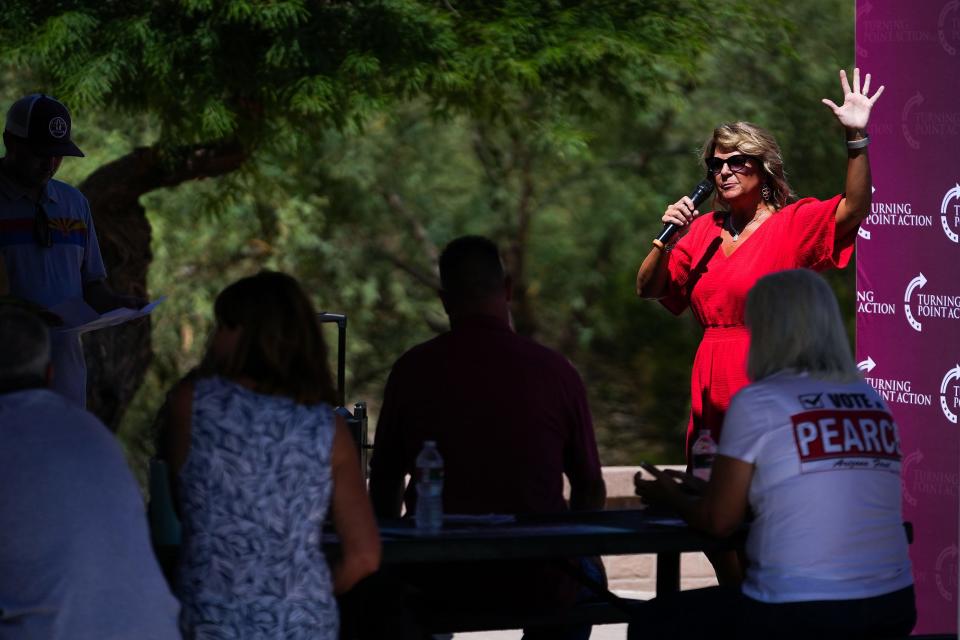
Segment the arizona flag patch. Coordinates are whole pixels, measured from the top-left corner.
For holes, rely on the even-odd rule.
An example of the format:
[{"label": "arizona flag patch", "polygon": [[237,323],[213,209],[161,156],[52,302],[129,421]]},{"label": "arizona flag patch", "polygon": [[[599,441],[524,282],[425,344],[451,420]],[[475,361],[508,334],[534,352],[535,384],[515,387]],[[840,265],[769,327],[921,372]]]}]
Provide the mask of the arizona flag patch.
[{"label": "arizona flag patch", "polygon": [[859,410],[826,409],[803,412],[792,416],[793,431],[802,473],[848,469],[877,470],[900,473],[901,453],[897,427],[891,415],[885,411],[859,409]]},{"label": "arizona flag patch", "polygon": [[81,220],[73,218],[51,218],[48,225],[53,229],[65,235],[75,231],[86,233],[87,229],[87,225]]}]

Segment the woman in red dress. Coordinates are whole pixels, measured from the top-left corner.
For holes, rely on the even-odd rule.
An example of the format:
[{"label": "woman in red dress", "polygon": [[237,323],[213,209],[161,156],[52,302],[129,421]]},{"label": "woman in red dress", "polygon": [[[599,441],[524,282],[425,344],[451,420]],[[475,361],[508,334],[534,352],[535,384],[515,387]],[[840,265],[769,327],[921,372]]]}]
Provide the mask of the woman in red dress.
[{"label": "woman in red dress", "polygon": [[760,127],[743,121],[718,126],[704,147],[702,157],[716,188],[717,210],[701,216],[688,196],[667,207],[661,221],[679,226],[681,239],[666,247],[657,241],[637,273],[637,294],[642,297],[657,299],[676,315],[690,306],[705,332],[695,358],[691,382],[692,410],[687,432],[687,460],[694,440],[700,430],[709,430],[714,440],[719,441],[723,419],[732,395],[747,384],[746,365],[749,337],[744,325],[744,306],[747,292],[762,275],[786,269],[807,268],[819,271],[848,265],[859,224],[871,208],[871,180],[866,129],[872,107],[883,91],[883,86],[869,96],[870,74],[866,75],[861,88],[859,69],[854,69],[852,89],[843,70],[839,73],[845,101],[839,107],[828,99],[823,100],[846,131],[848,159],[845,192],[822,202],[812,198],[795,199],[785,177],[780,149],[772,136]]}]

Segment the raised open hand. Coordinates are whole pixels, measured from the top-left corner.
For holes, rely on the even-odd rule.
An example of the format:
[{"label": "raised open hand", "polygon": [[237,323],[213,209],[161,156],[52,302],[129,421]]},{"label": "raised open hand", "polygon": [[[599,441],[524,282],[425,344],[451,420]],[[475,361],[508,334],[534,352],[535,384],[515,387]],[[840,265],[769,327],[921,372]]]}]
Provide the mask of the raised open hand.
[{"label": "raised open hand", "polygon": [[871,98],[869,92],[871,77],[867,72],[861,89],[859,68],[855,68],[853,78],[853,88],[850,87],[845,70],[840,69],[840,78],[842,89],[844,93],[844,103],[839,107],[832,101],[826,98],[821,101],[829,107],[842,125],[846,128],[864,130],[868,122],[871,109],[884,90],[884,86],[880,86]]}]

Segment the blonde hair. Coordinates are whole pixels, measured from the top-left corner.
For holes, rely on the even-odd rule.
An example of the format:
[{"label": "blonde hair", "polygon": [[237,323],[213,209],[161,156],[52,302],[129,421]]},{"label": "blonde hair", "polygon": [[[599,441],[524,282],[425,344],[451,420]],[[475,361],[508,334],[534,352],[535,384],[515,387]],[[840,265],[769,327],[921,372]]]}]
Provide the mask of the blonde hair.
[{"label": "blonde hair", "polygon": [[785,369],[808,373],[818,379],[845,382],[857,380],[860,376],[853,359],[836,298],[824,279],[812,271],[803,268],[774,273],[760,278],[748,293],[745,312],[745,322],[751,333],[747,367],[749,379],[756,381]]},{"label": "blonde hair", "polygon": [[[718,125],[704,145],[701,152],[701,160],[705,163],[706,159],[712,157],[717,149],[735,150],[743,154],[757,157],[761,160],[764,177],[763,182],[769,187],[771,194],[768,202],[778,209],[795,200],[796,196],[793,192],[787,180],[783,165],[782,153],[774,137],[766,130],[752,123],[740,121]],[[718,207],[723,207],[727,204],[718,192],[714,199]]]}]

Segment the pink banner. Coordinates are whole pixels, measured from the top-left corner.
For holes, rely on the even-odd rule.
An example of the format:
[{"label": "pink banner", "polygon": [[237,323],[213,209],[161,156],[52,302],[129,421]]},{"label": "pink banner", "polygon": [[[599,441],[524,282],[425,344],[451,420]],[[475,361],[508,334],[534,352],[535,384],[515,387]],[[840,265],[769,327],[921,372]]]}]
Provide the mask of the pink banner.
[{"label": "pink banner", "polygon": [[956,633],[958,612],[958,473],[960,469],[960,267],[960,0],[857,0],[856,58],[858,66],[887,87],[876,106],[869,129],[874,188],[872,210],[857,240],[857,359],[865,377],[891,405],[901,437],[904,517],[915,525],[915,540],[911,548],[919,615],[915,634]]}]

